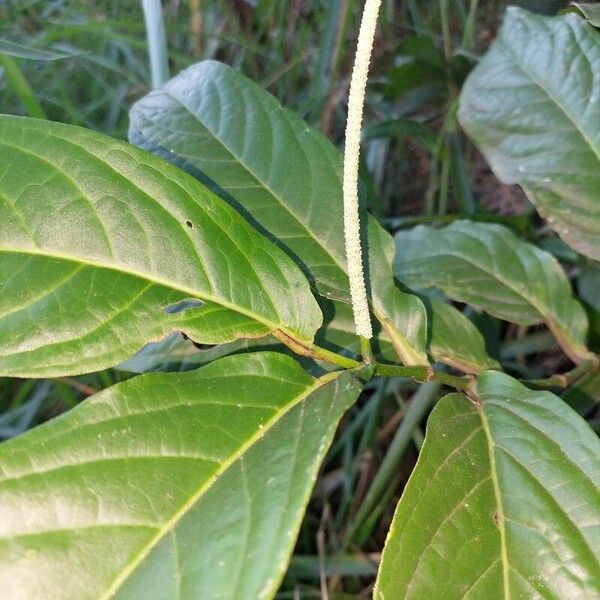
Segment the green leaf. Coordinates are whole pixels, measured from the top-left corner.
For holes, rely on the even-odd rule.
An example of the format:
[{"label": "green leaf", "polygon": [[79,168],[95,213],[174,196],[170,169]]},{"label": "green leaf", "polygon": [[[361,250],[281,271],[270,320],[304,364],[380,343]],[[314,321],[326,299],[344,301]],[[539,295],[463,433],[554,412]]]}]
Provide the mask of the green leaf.
[{"label": "green leaf", "polygon": [[430,418],[425,442],[419,460],[400,501],[386,543],[374,596],[375,600],[442,598],[446,600],[493,598],[540,598],[569,600],[598,598],[600,587],[600,502],[600,441],[587,424],[558,398],[549,392],[532,392],[506,374],[489,372],[479,375],[475,402],[459,394],[447,395],[435,408]]},{"label": "green leaf", "polygon": [[567,10],[578,11],[593,27],[600,28],[600,4],[596,3],[578,2],[571,2]]},{"label": "green leaf", "polygon": [[600,121],[597,108],[600,95],[600,79],[593,74],[600,69],[600,34],[577,15],[568,15],[558,18],[536,16],[516,8],[510,8],[507,12],[499,37],[469,78],[462,92],[459,116],[462,125],[484,153],[498,177],[506,183],[521,185],[542,214],[565,242],[581,253],[600,260]]},{"label": "green leaf", "polygon": [[431,318],[431,332],[430,351],[435,360],[445,363],[467,373],[475,373],[489,369],[495,369],[500,367],[499,363],[487,354],[484,337],[474,324],[462,313],[451,305],[437,300],[431,300],[432,313]]},{"label": "green leaf", "polygon": [[289,357],[273,353],[257,353],[225,358],[189,373],[141,375],[96,395],[72,411],[0,447],[0,509],[2,513],[0,547],[0,590],[18,590],[19,598],[70,599],[102,598],[174,600],[184,598],[221,598],[231,600],[273,598],[285,570],[320,463],[330,443],[341,415],[357,396],[361,387],[349,372],[335,372],[315,381]]},{"label": "green leaf", "polygon": [[20,44],[4,39],[0,39],[0,54],[3,54],[20,58],[42,61],[54,61],[81,55],[83,51],[77,49],[73,49],[37,48]]},{"label": "green leaf", "polygon": [[300,269],[283,252],[249,225],[236,211],[193,178],[165,162],[124,143],[82,129],[43,121],[1,116],[0,129],[0,374],[27,377],[53,376],[99,370],[125,360],[147,342],[181,329],[197,342],[215,344],[243,337],[256,337],[280,330],[304,345],[310,345],[323,317]]},{"label": "green leaf", "polygon": [[521,240],[507,228],[502,225],[457,221],[441,230],[421,225],[409,231],[401,231],[396,236],[397,254],[395,262],[396,275],[407,285],[415,289],[437,286],[454,300],[470,304],[502,319],[524,325],[532,325],[544,321],[568,355],[577,362],[591,357],[585,345],[588,324],[585,312],[573,295],[568,279],[556,259],[542,250]]},{"label": "green leaf", "polygon": [[[212,61],[206,61],[190,67],[171,80],[160,90],[154,91],[137,102],[131,110],[130,138],[132,142],[177,164],[202,180],[208,180],[239,210],[255,223],[300,264],[323,296],[347,302],[350,298],[344,245],[342,191],[342,159],[335,147],[321,134],[311,128],[295,114],[281,106],[272,96],[228,66]],[[388,332],[400,357],[408,364],[426,363],[426,312],[419,298],[396,289],[390,267],[394,252],[392,239],[371,217],[368,222],[369,280],[374,312]]]}]

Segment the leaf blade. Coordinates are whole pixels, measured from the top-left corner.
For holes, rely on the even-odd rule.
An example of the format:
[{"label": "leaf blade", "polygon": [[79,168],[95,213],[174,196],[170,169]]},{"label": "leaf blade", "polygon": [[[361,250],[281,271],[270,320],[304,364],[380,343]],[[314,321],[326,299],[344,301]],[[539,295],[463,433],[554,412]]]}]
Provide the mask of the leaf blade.
[{"label": "leaf blade", "polygon": [[598,217],[600,178],[600,129],[596,113],[597,99],[600,94],[600,83],[593,75],[594,67],[600,63],[600,34],[575,14],[552,19],[534,15],[512,6],[508,11],[498,39],[466,82],[462,95],[459,118],[466,131],[480,147],[496,173],[505,183],[520,184],[541,213],[567,244],[579,252],[596,259],[600,257],[600,221]]},{"label": "leaf blade", "polygon": [[[174,535],[184,540],[182,555],[188,557],[178,573],[168,572],[160,591],[177,575],[198,590],[205,582],[228,598],[272,597],[287,561],[318,467],[343,412],[355,399],[361,387],[349,373],[334,373],[316,381],[288,357],[269,352],[224,358],[193,373],[144,375],[107,390],[68,414],[0,447],[3,475],[0,481],[0,501],[7,516],[0,541],[1,580],[5,590],[29,589],[32,597],[60,598],[68,591],[73,597],[151,597],[151,578],[144,578],[145,567],[163,550],[162,541]],[[240,557],[227,541],[238,534],[232,523],[243,516],[246,501],[235,484],[239,482],[240,461],[244,462],[247,475],[265,483],[278,474],[279,479],[253,489],[253,500],[264,499],[269,510],[257,517],[252,538],[263,554],[245,568],[250,569],[237,592],[230,576]],[[297,448],[289,427],[300,426],[296,433],[312,443]],[[52,489],[53,507],[34,490]],[[215,585],[215,563],[224,560],[220,583]],[[268,535],[278,520],[283,530],[281,537]],[[194,533],[201,526],[207,536],[201,545]],[[119,551],[114,548],[111,535],[119,537]]]},{"label": "leaf blade", "polygon": [[416,469],[400,502],[384,552],[375,597],[379,600],[398,597],[419,598],[428,592],[448,598],[494,597],[500,592],[507,597],[595,598],[600,580],[600,542],[592,524],[599,513],[598,503],[600,442],[584,421],[549,392],[532,392],[505,374],[488,372],[477,377],[478,406],[457,393],[443,399],[432,414],[424,447]]},{"label": "leaf blade", "polygon": [[397,253],[395,264],[396,275],[407,285],[416,289],[437,286],[454,300],[470,304],[505,320],[525,325],[545,322],[569,356],[577,362],[589,358],[590,354],[585,345],[588,323],[584,310],[574,297],[568,280],[557,261],[550,254],[519,239],[508,229],[500,225],[458,221],[440,230],[420,225],[409,231],[403,231],[396,234]]},{"label": "leaf blade", "polygon": [[[50,376],[96,370],[127,358],[149,340],[182,328],[200,342],[217,343],[241,337],[262,335],[280,328],[309,345],[321,322],[320,311],[299,268],[228,206],[192,178],[160,160],[123,143],[77,128],[48,122],[4,116],[0,118],[2,164],[7,165],[1,177],[0,218],[4,231],[0,246],[0,270],[2,277],[0,347],[0,369],[5,375]],[[190,299],[202,302],[202,306],[182,312],[169,312],[171,307]],[[27,300],[15,313],[12,298],[21,296]],[[31,323],[45,321],[51,326],[49,332]],[[84,343],[77,341],[87,333],[92,336]],[[69,303],[68,315],[60,306]],[[81,321],[74,334],[74,321]]]}]

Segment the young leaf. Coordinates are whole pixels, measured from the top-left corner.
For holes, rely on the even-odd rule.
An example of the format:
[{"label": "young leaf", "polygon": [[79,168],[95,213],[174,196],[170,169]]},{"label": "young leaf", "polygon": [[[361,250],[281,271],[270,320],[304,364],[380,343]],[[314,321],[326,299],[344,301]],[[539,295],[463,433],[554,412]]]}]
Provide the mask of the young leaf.
[{"label": "young leaf", "polygon": [[421,225],[409,231],[401,231],[396,236],[397,254],[395,262],[396,275],[407,285],[415,289],[437,286],[454,300],[471,304],[499,318],[524,325],[545,322],[565,351],[573,360],[580,361],[591,356],[585,345],[588,322],[583,308],[574,297],[568,280],[556,259],[544,251],[519,239],[507,228],[502,225],[457,221],[441,230]]},{"label": "young leaf", "polygon": [[20,597],[52,599],[67,598],[172,599],[187,598],[272,599],[284,572],[321,461],[344,411],[356,399],[361,387],[349,372],[335,372],[315,381],[293,359],[276,353],[256,353],[224,358],[196,371],[178,374],[153,374],[140,376],[98,394],[70,412],[0,447],[0,530],[0,590],[18,590]]},{"label": "young leaf", "polygon": [[1,116],[0,127],[0,375],[35,377],[80,373],[111,366],[129,357],[146,342],[181,329],[199,343],[220,343],[243,337],[263,336],[278,329],[304,345],[310,345],[323,317],[300,269],[281,250],[251,227],[236,211],[193,178],[165,162],[134,147],[82,129],[44,121]]},{"label": "young leaf", "polygon": [[[190,67],[168,82],[162,89],[154,91],[136,103],[131,110],[130,138],[132,142],[177,164],[202,180],[210,180],[229,201],[294,257],[324,296],[347,302],[350,297],[344,246],[342,202],[342,163],[340,154],[324,136],[311,128],[295,114],[281,106],[272,96],[228,66],[212,61],[205,61]],[[389,265],[393,257],[393,244],[389,235],[372,218],[367,225],[369,248],[368,275],[374,313],[388,331],[398,353],[407,364],[425,363],[426,313],[420,299],[396,289]]]},{"label": "young leaf", "polygon": [[459,115],[463,127],[479,146],[500,179],[507,183],[522,185],[532,201],[565,242],[581,253],[600,260],[600,120],[598,116],[598,100],[600,96],[600,78],[594,75],[600,67],[600,34],[581,18],[572,14],[557,18],[540,17],[514,7],[508,9],[499,37],[467,81],[462,93]]},{"label": "young leaf", "polygon": [[532,392],[506,374],[489,372],[479,375],[475,402],[459,394],[448,395],[436,406],[430,418],[425,442],[419,460],[399,503],[383,554],[374,600],[441,598],[449,600],[487,598],[549,598],[565,600],[597,598],[600,587],[600,539],[597,532],[600,519],[600,441],[584,421],[552,393]]},{"label": "young leaf", "polygon": [[487,354],[484,337],[474,324],[463,314],[450,304],[436,300],[431,300],[431,329],[430,352],[436,360],[468,373],[475,373],[489,369],[495,369],[500,367],[499,363]]}]

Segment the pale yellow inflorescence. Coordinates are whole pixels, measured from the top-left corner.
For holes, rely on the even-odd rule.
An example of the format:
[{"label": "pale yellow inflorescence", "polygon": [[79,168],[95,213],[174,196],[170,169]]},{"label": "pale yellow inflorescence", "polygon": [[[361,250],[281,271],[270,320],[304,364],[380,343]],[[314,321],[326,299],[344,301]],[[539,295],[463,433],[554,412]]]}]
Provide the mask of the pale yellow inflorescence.
[{"label": "pale yellow inflorescence", "polygon": [[357,335],[369,339],[373,338],[371,321],[365,283],[360,235],[358,188],[358,181],[360,142],[365,92],[372,49],[381,0],[366,0],[360,30],[350,88],[344,159],[343,195],[344,207],[344,223],[346,254],[355,324]]}]

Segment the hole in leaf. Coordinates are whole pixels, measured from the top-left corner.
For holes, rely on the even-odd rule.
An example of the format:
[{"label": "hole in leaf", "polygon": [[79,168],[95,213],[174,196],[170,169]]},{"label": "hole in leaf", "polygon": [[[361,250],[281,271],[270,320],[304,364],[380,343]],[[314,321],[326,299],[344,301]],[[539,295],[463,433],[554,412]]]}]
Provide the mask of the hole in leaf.
[{"label": "hole in leaf", "polygon": [[175,314],[180,313],[193,308],[197,308],[202,306],[203,302],[193,299],[188,299],[172,304],[164,308],[164,312],[168,314]]},{"label": "hole in leaf", "polygon": [[193,228],[193,224],[190,220],[186,220],[185,223],[189,228]]}]

